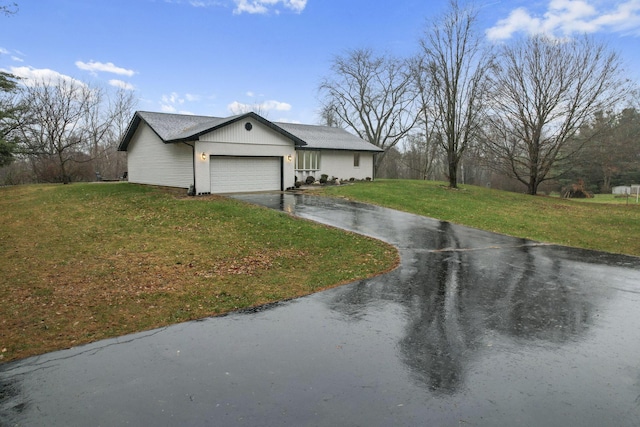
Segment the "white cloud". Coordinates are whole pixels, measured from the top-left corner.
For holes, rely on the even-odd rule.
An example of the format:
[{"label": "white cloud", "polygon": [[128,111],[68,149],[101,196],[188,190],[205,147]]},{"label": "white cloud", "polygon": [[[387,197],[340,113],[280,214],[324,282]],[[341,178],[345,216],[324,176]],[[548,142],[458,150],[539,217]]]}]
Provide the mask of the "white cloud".
[{"label": "white cloud", "polygon": [[508,18],[500,20],[494,27],[488,29],[486,32],[487,37],[491,40],[501,40],[510,38],[515,32],[522,31],[528,33],[534,33],[540,26],[540,20],[530,16],[527,10],[523,8],[519,8],[513,11],[512,11]]},{"label": "white cloud", "polygon": [[296,13],[301,13],[306,7],[307,0],[234,0],[236,7],[234,14],[248,13],[251,14],[265,14],[271,11],[277,13],[281,12],[279,6],[285,9],[287,9]]},{"label": "white cloud", "polygon": [[0,47],[0,55],[10,55],[11,59],[15,62],[24,62],[24,58],[23,60],[19,55],[25,56],[18,51],[15,51],[15,54],[13,54],[8,50],[2,47]]},{"label": "white cloud", "polygon": [[162,95],[160,103],[160,107],[162,112],[172,113],[187,114],[192,115],[192,112],[184,109],[185,102],[189,101],[190,102],[199,100],[199,96],[190,94],[187,94],[183,96],[176,92],[171,92],[170,94],[166,94]]},{"label": "white cloud", "polygon": [[161,104],[161,112],[170,113],[176,113],[177,111],[177,110],[174,106],[165,104]]},{"label": "white cloud", "polygon": [[181,97],[178,93],[174,92],[170,93],[172,94],[162,96],[162,102],[166,104],[184,104],[185,100],[185,99]]},{"label": "white cloud", "polygon": [[21,78],[21,82],[27,86],[31,86],[37,83],[50,83],[54,84],[60,81],[65,81],[84,86],[84,83],[71,77],[50,69],[37,69],[27,66],[23,66],[21,67],[11,67],[9,72],[14,75]]},{"label": "white cloud", "polygon": [[121,75],[125,75],[130,77],[134,75],[135,71],[116,66],[116,65],[110,62],[104,63],[93,61],[86,63],[82,61],[76,61],[75,64],[79,69],[95,73],[99,71]]},{"label": "white cloud", "polygon": [[185,99],[190,102],[200,101],[201,97],[200,95],[187,93],[186,95],[185,93]]},{"label": "white cloud", "polygon": [[620,4],[616,9],[599,17],[594,20],[594,24],[613,28],[620,32],[631,32],[636,35],[640,35],[640,0],[631,1]]},{"label": "white cloud", "polygon": [[287,103],[277,101],[273,100],[269,100],[271,101],[266,101],[259,105],[263,108],[263,109],[268,111],[272,110],[281,111],[290,111],[291,109],[291,105]]},{"label": "white cloud", "polygon": [[190,111],[186,110],[182,110],[178,109],[171,105],[162,104],[161,107],[161,112],[168,113],[178,114],[189,115],[194,115],[194,113]]},{"label": "white cloud", "polygon": [[[515,33],[536,34],[545,34],[554,37],[585,33],[592,33],[600,31],[621,32],[629,32],[640,35],[640,0],[622,0],[607,2],[600,2],[596,0],[549,0],[547,10],[542,14],[532,14],[527,8],[519,8],[512,11],[507,18],[498,21],[495,26],[489,28],[485,33],[490,40],[503,40],[512,37]],[[604,4],[609,5],[608,9],[596,7]]]},{"label": "white cloud", "polygon": [[135,87],[131,84],[121,80],[116,79],[112,79],[108,81],[110,85],[121,89],[128,90],[135,90]]},{"label": "white cloud", "polygon": [[248,112],[253,111],[260,113],[266,113],[270,111],[290,111],[292,107],[290,104],[273,100],[269,100],[261,103],[250,104],[242,103],[235,101],[228,105],[227,108],[232,114],[243,114]]}]

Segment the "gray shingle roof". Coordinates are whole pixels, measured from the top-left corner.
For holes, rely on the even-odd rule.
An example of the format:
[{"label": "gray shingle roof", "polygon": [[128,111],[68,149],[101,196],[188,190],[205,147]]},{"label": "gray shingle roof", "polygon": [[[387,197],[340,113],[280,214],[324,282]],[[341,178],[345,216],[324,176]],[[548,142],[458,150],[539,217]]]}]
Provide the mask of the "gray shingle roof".
[{"label": "gray shingle roof", "polygon": [[145,121],[158,136],[166,143],[197,140],[200,135],[242,119],[251,117],[280,133],[294,140],[296,146],[308,149],[322,149],[379,152],[383,151],[375,146],[342,129],[323,126],[305,125],[286,123],[273,123],[254,113],[250,113],[225,118],[139,111],[134,116],[119,146],[118,150],[125,151],[136,129],[141,121]]},{"label": "gray shingle roof", "polygon": [[276,125],[299,137],[307,143],[305,149],[321,149],[380,152],[383,151],[376,146],[354,135],[343,129],[334,127],[283,123],[277,122]]},{"label": "gray shingle roof", "polygon": [[169,141],[182,138],[179,137],[192,135],[200,130],[204,130],[215,127],[227,119],[218,118],[207,116],[202,116],[175,114],[151,112],[146,112],[142,111],[137,113],[158,135],[164,141]]}]

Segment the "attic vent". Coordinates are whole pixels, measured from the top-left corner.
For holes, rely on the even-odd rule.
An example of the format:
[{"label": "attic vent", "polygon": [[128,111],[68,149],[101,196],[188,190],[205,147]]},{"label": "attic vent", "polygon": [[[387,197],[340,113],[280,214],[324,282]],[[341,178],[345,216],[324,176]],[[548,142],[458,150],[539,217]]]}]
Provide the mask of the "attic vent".
[{"label": "attic vent", "polygon": [[251,131],[252,129],[252,124],[250,122],[246,122],[244,126],[247,131]]}]

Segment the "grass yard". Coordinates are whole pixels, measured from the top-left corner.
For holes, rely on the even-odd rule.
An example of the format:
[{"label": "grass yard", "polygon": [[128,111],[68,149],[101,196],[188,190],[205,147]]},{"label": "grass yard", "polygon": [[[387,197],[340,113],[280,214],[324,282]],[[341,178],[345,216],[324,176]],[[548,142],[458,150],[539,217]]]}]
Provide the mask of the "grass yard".
[{"label": "grass yard", "polygon": [[299,296],[387,271],[398,265],[398,257],[395,249],[379,241],[319,225],[270,210],[215,196],[193,198],[179,197],[164,190],[124,183],[41,185],[0,188],[0,305],[0,361],[4,362],[93,341]]},{"label": "grass yard", "polygon": [[627,196],[619,196],[611,194],[596,194],[593,198],[587,199],[572,199],[575,201],[589,203],[619,204],[624,205],[633,205],[640,206],[640,203],[636,201],[636,196],[635,194]]},{"label": "grass yard", "polygon": [[579,199],[569,200],[551,197],[533,196],[464,185],[459,190],[450,190],[445,182],[399,180],[378,180],[368,183],[357,183],[353,185],[324,187],[320,192],[326,195],[343,197],[375,204],[513,236],[577,247],[640,256],[640,206],[635,204],[617,203],[589,203]]}]

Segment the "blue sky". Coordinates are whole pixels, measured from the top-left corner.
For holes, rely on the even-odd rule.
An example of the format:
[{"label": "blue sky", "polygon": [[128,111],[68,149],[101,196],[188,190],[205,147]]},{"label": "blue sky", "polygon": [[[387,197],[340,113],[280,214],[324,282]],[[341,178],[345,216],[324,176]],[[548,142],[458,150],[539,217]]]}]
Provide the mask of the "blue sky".
[{"label": "blue sky", "polygon": [[[9,17],[0,16],[0,69],[27,78],[61,75],[98,85],[122,87],[136,92],[139,110],[222,116],[234,115],[242,105],[260,105],[261,112],[271,120],[314,124],[318,122],[319,102],[317,88],[321,79],[329,73],[332,58],[352,48],[366,48],[405,57],[417,51],[417,42],[430,18],[446,10],[448,0],[405,0],[387,1],[355,0],[10,0],[18,3],[18,13]],[[632,79],[640,82],[640,0],[475,0],[481,11],[481,28],[494,43],[508,42],[510,38],[520,34],[544,32],[560,38],[587,32],[603,39],[619,52],[627,65]]]}]

